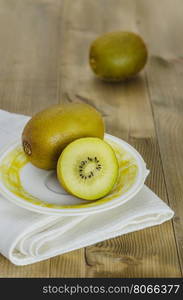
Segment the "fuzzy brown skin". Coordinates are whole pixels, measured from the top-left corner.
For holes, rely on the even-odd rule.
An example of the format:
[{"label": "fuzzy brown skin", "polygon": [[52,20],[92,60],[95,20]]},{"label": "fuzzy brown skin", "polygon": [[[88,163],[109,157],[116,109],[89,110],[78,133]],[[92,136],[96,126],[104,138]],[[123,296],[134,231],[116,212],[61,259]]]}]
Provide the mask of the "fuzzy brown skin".
[{"label": "fuzzy brown skin", "polygon": [[97,39],[91,44],[89,58],[89,62],[92,69],[95,74],[102,79],[108,81],[121,81],[127,79],[136,75],[145,65],[147,61],[148,54],[146,46],[144,42],[140,36],[134,33],[130,32],[125,32],[119,31],[105,34]]},{"label": "fuzzy brown skin", "polygon": [[90,105],[79,103],[54,105],[36,114],[26,125],[22,134],[22,143],[24,151],[29,158],[30,162],[37,167],[48,170],[56,168],[57,161],[63,149],[71,142],[78,138],[85,137],[98,137],[103,139],[104,135],[104,123],[99,112]]}]

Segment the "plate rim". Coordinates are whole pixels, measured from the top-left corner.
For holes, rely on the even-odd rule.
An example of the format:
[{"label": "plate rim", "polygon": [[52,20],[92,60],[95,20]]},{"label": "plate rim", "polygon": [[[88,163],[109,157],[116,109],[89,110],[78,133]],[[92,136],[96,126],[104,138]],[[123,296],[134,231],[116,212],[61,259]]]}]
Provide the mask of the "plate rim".
[{"label": "plate rim", "polygon": [[[51,208],[39,206],[30,202],[27,202],[22,198],[13,194],[12,192],[8,190],[9,194],[5,191],[8,189],[3,186],[1,179],[0,181],[0,191],[3,196],[9,201],[25,209],[44,214],[51,215],[62,215],[67,216],[82,215],[86,214],[87,215],[104,211],[114,208],[125,203],[134,197],[140,190],[143,186],[146,178],[149,173],[146,167],[146,163],[138,151],[132,146],[125,141],[119,138],[106,133],[105,134],[105,138],[107,138],[111,141],[115,142],[119,145],[121,143],[126,150],[131,153],[136,160],[138,168],[138,174],[136,179],[132,186],[133,188],[129,190],[122,195],[105,203],[100,204],[95,206],[78,208]],[[6,156],[7,152],[9,152],[14,148],[20,144],[20,140],[17,140],[10,143],[1,149],[0,154],[0,161]]]}]

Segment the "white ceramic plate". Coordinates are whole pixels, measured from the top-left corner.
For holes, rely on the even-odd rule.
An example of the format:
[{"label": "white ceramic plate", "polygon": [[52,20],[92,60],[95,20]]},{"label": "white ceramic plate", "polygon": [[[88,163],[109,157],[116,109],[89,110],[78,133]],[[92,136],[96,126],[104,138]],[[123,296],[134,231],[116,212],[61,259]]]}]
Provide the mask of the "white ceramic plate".
[{"label": "white ceramic plate", "polygon": [[70,195],[61,187],[56,177],[55,171],[46,171],[35,167],[29,162],[22,149],[20,142],[15,142],[0,153],[0,191],[2,195],[15,204],[27,209],[44,214],[70,216],[96,213],[113,208],[131,199],[143,186],[146,178],[149,172],[146,168],[145,163],[140,154],[130,145],[119,138],[106,134],[104,139],[112,146],[116,153],[120,168],[118,180],[110,194],[96,201],[86,201]]}]

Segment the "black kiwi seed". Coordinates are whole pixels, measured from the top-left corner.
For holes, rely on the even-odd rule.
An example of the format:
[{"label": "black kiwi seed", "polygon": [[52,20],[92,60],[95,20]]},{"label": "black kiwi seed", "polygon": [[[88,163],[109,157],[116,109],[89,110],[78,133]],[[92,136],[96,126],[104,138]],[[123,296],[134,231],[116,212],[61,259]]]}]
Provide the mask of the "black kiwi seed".
[{"label": "black kiwi seed", "polygon": [[96,158],[98,157],[90,158],[92,157],[87,157],[87,160],[81,161],[80,165],[79,166],[79,173],[81,174],[79,174],[81,178],[86,180],[88,178],[92,178],[90,177],[94,176],[94,172],[93,174],[92,170],[88,176],[84,175],[83,175],[82,171],[83,172],[84,165],[88,163],[88,161],[95,161],[97,163],[96,170],[100,171],[100,170],[102,167],[100,163],[99,163],[100,161]]}]

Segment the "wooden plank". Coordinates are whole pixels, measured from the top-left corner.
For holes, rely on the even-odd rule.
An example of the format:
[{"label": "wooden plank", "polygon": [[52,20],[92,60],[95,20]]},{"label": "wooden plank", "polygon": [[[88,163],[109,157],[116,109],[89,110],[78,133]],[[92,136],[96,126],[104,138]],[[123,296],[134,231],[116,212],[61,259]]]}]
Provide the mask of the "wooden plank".
[{"label": "wooden plank", "polygon": [[6,258],[1,255],[0,258],[0,278],[34,278],[49,277],[49,274],[50,260],[48,260],[34,264],[26,266],[16,266],[9,262]]},{"label": "wooden plank", "polygon": [[183,175],[183,164],[182,160],[183,152],[183,141],[182,137],[183,125],[183,104],[182,99],[183,89],[182,85],[183,79],[183,75],[182,71],[183,67],[183,62],[181,59],[169,60],[161,58],[153,57],[150,63],[150,68],[147,73],[150,94],[154,113],[154,117],[156,126],[158,139],[160,147],[162,164],[165,176],[165,180],[169,198],[170,205],[175,210],[174,226],[180,260],[183,273],[183,234],[182,230],[183,226],[183,205],[182,201],[183,189],[182,181]]},{"label": "wooden plank", "polygon": [[[64,8],[62,26],[62,38],[63,44],[62,48],[65,55],[60,58],[59,71],[59,98],[61,102],[84,101],[94,106],[101,111],[106,123],[106,131],[128,141],[136,147],[142,154],[147,162],[148,166],[151,170],[151,174],[147,182],[152,189],[167,202],[167,196],[163,175],[163,171],[154,126],[147,90],[143,74],[137,78],[127,83],[117,84],[103,83],[95,78],[89,68],[88,63],[88,51],[90,43],[95,37],[104,32],[122,29],[137,31],[136,7],[133,1],[116,0],[115,2],[110,0],[104,0],[96,1],[84,0],[72,1],[68,0],[64,2]],[[85,254],[86,266],[85,277],[158,277],[162,276],[169,277],[173,276],[180,277],[180,269],[173,229],[171,222],[167,222],[166,224],[127,235],[114,239],[86,248]],[[62,270],[54,268],[54,277],[61,277],[63,273]],[[55,258],[54,264],[58,265],[62,263],[62,256]],[[72,261],[72,254],[67,254],[71,256],[69,261]]]},{"label": "wooden plank", "polygon": [[[34,0],[24,1],[18,0],[6,1],[0,0],[0,40],[1,44],[0,51],[0,108],[5,109],[9,111],[31,115],[47,106],[57,102],[57,63],[60,47],[59,43],[60,17],[61,10],[60,7],[61,2],[56,0],[40,0],[38,1]],[[13,265],[6,259],[0,255],[0,277],[49,277],[50,260],[24,267],[17,267]]]},{"label": "wooden plank", "polygon": [[183,4],[182,0],[176,0],[172,1],[170,0],[166,0],[154,1],[140,0],[136,0],[136,13],[137,15],[136,20],[138,28],[141,33],[144,37],[147,43],[150,54],[151,55],[159,56],[164,58],[169,57],[176,57],[182,55],[181,44],[182,46],[182,31],[183,21],[182,14]]},{"label": "wooden plank", "polygon": [[[142,23],[139,17],[139,28],[148,41],[151,58],[148,65],[147,72],[147,78],[150,96],[152,104],[156,130],[161,153],[161,157],[170,206],[175,210],[174,227],[182,273],[183,273],[183,236],[182,232],[183,222],[183,206],[182,202],[183,188],[182,184],[183,172],[182,163],[183,147],[182,143],[183,115],[182,95],[183,91],[182,83],[183,79],[182,68],[183,70],[182,50],[183,38],[182,34],[183,20],[182,16],[183,4],[181,0],[170,1],[164,0],[159,1],[157,6],[152,3],[148,3],[144,0],[140,0],[137,7],[138,13],[143,21]],[[156,20],[154,23],[154,15]]]},{"label": "wooden plank", "polygon": [[0,109],[2,109],[17,113],[21,113],[27,115],[32,115],[50,105],[57,103],[57,81],[55,80],[44,81],[30,80],[24,80],[16,81],[14,80],[10,81],[4,80],[0,82]]},{"label": "wooden plank", "polygon": [[178,266],[175,255],[171,255],[175,252],[175,247],[172,241],[173,237],[170,233],[171,229],[170,223],[167,222],[160,226],[153,227],[129,234],[110,240],[98,244],[87,248],[86,250],[87,266],[87,277],[126,278],[141,277],[145,278],[152,277],[180,277],[180,273],[178,270]]},{"label": "wooden plank", "polygon": [[1,61],[0,66],[0,79],[7,80],[37,79],[38,80],[52,80],[57,78],[57,68],[58,46],[59,39],[58,38],[58,33],[60,21],[60,6],[61,2],[58,0],[38,0],[40,1],[32,0],[27,1],[17,0],[10,0],[12,1],[1,0],[0,5],[0,39],[1,43],[0,52]]},{"label": "wooden plank", "polygon": [[84,257],[85,253],[85,251],[83,248],[78,250],[58,256],[50,260],[50,277],[54,277],[71,278],[85,278],[85,276],[86,266]]}]

